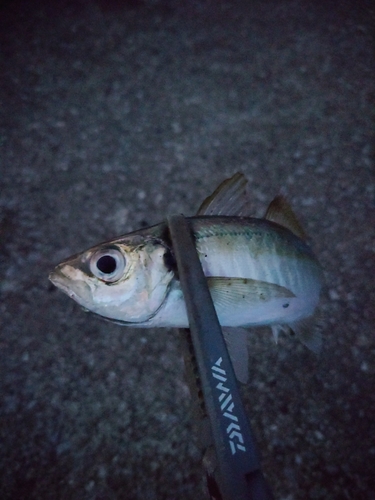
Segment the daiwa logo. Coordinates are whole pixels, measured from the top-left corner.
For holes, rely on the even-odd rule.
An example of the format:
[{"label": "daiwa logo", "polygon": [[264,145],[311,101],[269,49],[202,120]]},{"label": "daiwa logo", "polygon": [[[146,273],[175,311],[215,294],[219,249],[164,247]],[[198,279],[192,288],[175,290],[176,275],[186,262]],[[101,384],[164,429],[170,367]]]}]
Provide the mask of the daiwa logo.
[{"label": "daiwa logo", "polygon": [[226,373],[224,369],[221,368],[222,359],[221,356],[211,368],[213,377],[220,381],[215,387],[222,393],[219,396],[220,407],[224,417],[225,417],[232,421],[229,425],[226,430],[229,438],[229,442],[232,453],[232,455],[236,453],[237,450],[246,451],[244,444],[244,440],[242,435],[240,426],[238,423],[238,417],[233,413],[234,405],[230,391],[230,389],[223,384],[227,381]]}]

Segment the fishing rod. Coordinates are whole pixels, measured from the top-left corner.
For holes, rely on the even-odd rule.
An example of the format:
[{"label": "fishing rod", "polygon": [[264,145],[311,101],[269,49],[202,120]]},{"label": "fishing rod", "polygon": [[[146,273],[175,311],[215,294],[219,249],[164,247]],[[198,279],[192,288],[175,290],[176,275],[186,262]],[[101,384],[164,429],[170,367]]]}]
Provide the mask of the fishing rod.
[{"label": "fishing rod", "polygon": [[222,332],[195,246],[194,237],[188,221],[183,215],[174,215],[167,219],[179,276],[188,314],[192,347],[197,366],[204,403],[204,410],[207,417],[211,446],[204,444],[209,452],[206,461],[208,490],[212,500],[273,500],[274,498],[261,470],[259,456],[251,427],[240,394],[235,375]]}]

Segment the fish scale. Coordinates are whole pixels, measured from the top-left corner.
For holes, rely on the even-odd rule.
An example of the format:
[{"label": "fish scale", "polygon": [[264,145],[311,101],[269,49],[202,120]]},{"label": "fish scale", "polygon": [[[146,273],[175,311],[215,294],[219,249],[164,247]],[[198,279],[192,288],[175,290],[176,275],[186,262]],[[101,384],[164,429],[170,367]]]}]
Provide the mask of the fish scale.
[{"label": "fish scale", "polygon": [[[248,218],[242,218],[240,226],[230,218],[220,217],[219,225],[203,218],[191,218],[192,226],[196,237],[197,249],[200,255],[205,274],[209,276],[244,277],[265,281],[269,281],[300,292],[309,286],[311,278],[310,274],[316,272],[318,267],[311,258],[311,252],[308,246],[300,243],[296,246],[297,237],[287,234],[287,238],[279,234],[284,228],[275,228],[275,224],[265,222],[261,230],[253,231],[254,219]],[[291,233],[285,229],[285,233]]]}]

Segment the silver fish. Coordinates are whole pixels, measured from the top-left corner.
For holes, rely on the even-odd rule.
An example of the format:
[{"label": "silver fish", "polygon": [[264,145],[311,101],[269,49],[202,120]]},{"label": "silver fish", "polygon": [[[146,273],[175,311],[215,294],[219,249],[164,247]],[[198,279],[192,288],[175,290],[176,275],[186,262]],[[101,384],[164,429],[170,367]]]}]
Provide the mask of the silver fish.
[{"label": "silver fish", "polygon": [[[322,269],[306,241],[306,236],[291,208],[282,196],[277,196],[270,204],[263,219],[248,217],[247,182],[243,174],[238,173],[225,181],[204,201],[195,217],[188,218],[195,238],[197,251],[204,271],[220,323],[224,327],[249,327],[257,325],[270,325],[276,342],[280,331],[292,330],[305,345],[314,351],[319,351],[321,346],[321,333],[315,326],[315,316],[323,281]],[[134,327],[188,327],[188,318],[176,268],[167,224],[163,222],[157,225],[127,234],[89,249],[60,263],[50,275],[50,280],[84,308],[108,320]],[[238,328],[226,332],[229,349],[234,357],[240,357],[246,340],[242,330]]]}]

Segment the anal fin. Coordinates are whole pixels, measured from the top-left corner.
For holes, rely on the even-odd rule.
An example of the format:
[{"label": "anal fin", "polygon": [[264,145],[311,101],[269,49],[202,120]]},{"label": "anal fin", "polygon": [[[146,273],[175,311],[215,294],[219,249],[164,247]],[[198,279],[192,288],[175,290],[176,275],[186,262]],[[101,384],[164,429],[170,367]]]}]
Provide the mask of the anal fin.
[{"label": "anal fin", "polygon": [[316,354],[320,353],[322,346],[322,338],[321,329],[318,323],[315,315],[308,317],[289,324],[289,326],[303,344]]},{"label": "anal fin", "polygon": [[289,327],[286,325],[279,324],[275,325],[271,325],[271,328],[274,340],[277,345],[279,336],[280,333],[284,332],[284,333],[289,330]]}]

